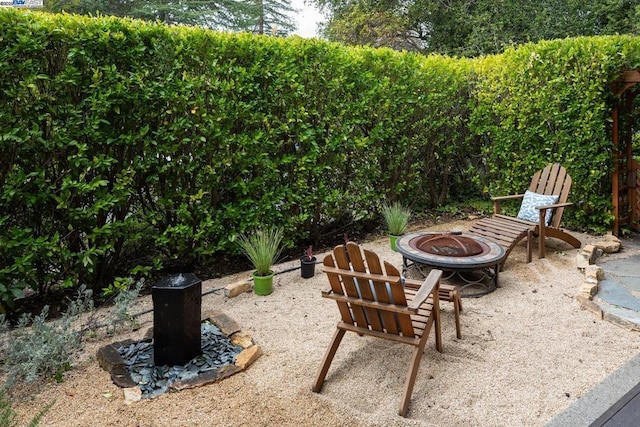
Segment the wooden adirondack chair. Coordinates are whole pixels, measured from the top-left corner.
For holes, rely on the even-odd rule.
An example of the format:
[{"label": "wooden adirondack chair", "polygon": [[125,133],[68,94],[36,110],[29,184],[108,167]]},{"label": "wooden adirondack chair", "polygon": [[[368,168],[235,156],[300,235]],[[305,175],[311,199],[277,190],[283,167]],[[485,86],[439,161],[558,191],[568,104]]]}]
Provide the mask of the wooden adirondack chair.
[{"label": "wooden adirondack chair", "polygon": [[[494,205],[494,213],[493,217],[480,220],[471,227],[470,233],[486,237],[495,241],[505,248],[505,261],[513,248],[523,239],[527,238],[527,262],[531,262],[532,242],[533,235],[538,237],[538,256],[543,259],[546,255],[546,248],[545,241],[547,237],[553,237],[564,241],[576,248],[581,246],[580,241],[560,228],[564,208],[573,204],[567,202],[572,180],[566,169],[559,164],[548,164],[544,169],[537,172],[532,179],[528,193],[492,198]],[[527,198],[535,205],[535,199],[545,199],[538,195],[545,196],[550,201],[541,205],[529,206],[535,210],[534,216],[527,219],[512,217],[501,214],[501,201],[515,199],[524,199],[519,215],[520,217],[525,207]],[[557,196],[556,203],[550,196]]]},{"label": "wooden adirondack chair", "polygon": [[321,390],[331,363],[345,332],[349,331],[411,345],[415,347],[412,360],[407,375],[399,412],[400,416],[406,416],[418,369],[431,328],[435,327],[436,350],[442,352],[439,305],[439,290],[441,270],[433,270],[419,288],[408,286],[403,287],[401,275],[395,267],[386,262],[383,268],[377,255],[371,251],[363,250],[356,243],[350,242],[345,247],[341,245],[334,248],[333,253],[325,256],[323,270],[327,274],[331,289],[322,293],[323,297],[336,300],[342,319],[337,325],[337,330],[320,366],[312,391],[317,392]]}]

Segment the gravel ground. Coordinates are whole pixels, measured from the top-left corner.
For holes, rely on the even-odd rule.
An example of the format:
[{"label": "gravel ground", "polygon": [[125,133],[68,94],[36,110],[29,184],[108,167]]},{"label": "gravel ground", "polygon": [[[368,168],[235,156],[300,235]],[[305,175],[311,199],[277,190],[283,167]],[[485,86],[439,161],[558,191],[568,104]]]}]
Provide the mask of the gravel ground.
[{"label": "gravel ground", "polygon": [[[500,289],[479,298],[464,298],[462,315],[463,339],[456,340],[452,306],[442,303],[444,354],[437,353],[432,337],[422,360],[406,420],[396,415],[412,350],[409,346],[348,333],[339,348],[321,393],[312,393],[311,385],[339,318],[335,302],[321,298],[320,291],[328,285],[318,266],[314,279],[301,279],[298,270],[276,276],[273,294],[262,298],[248,293],[229,299],[218,293],[203,297],[203,310],[218,309],[234,319],[262,347],[264,354],[245,371],[216,384],[129,403],[96,362],[95,354],[98,347],[123,338],[139,339],[153,322],[150,315],[141,316],[142,330],[88,343],[80,359],[60,383],[50,383],[36,388],[16,390],[14,408],[24,422],[49,402],[56,401],[41,423],[46,426],[205,426],[209,425],[294,426],[542,426],[639,352],[640,335],[604,321],[581,309],[575,298],[584,277],[575,267],[576,250],[560,242],[549,245],[548,258],[525,264],[523,244],[513,250],[500,277]],[[400,268],[402,257],[390,250],[387,238],[363,244]],[[247,278],[249,272],[203,283],[203,291]],[[471,222],[461,221],[429,229],[466,230]],[[151,307],[150,296],[138,300],[134,313]],[[297,261],[277,265],[277,271],[297,265]],[[590,236],[576,234],[583,242],[593,240]]]}]

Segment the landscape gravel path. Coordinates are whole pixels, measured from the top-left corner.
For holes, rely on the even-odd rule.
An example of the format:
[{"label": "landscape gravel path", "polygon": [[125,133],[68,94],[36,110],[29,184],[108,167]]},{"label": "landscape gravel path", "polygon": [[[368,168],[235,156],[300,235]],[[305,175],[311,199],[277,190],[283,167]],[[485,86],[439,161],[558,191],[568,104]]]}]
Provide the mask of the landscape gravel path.
[{"label": "landscape gravel path", "polygon": [[[640,334],[605,321],[582,309],[574,297],[580,290],[584,275],[575,267],[576,250],[559,242],[549,246],[547,258],[524,263],[525,246],[517,246],[510,256],[500,277],[500,288],[480,298],[465,298],[462,316],[463,338],[456,340],[452,306],[442,303],[444,353],[436,352],[432,337],[424,354],[406,420],[396,414],[412,349],[392,342],[347,333],[337,353],[320,394],[310,391],[316,372],[340,316],[334,302],[320,297],[320,291],[327,287],[326,276],[317,269],[315,277],[303,280],[298,269],[276,276],[274,293],[263,298],[248,292],[232,299],[216,293],[203,297],[203,310],[220,310],[235,320],[262,348],[264,354],[246,370],[219,383],[134,402],[125,401],[123,393],[96,363],[95,354],[98,347],[125,338],[140,339],[152,323],[151,315],[141,316],[142,328],[135,332],[108,337],[88,343],[84,353],[62,382],[24,390],[14,407],[24,422],[49,402],[55,401],[41,424],[48,426],[275,426],[542,426],[640,351]],[[390,250],[387,238],[363,244],[400,268],[402,256]],[[203,292],[249,277],[249,272],[203,282]],[[466,231],[471,221],[459,221],[429,228],[429,230]],[[150,296],[139,299],[134,312],[150,308]],[[280,271],[300,263],[296,260],[276,266]],[[585,242],[592,237],[575,233]]]}]

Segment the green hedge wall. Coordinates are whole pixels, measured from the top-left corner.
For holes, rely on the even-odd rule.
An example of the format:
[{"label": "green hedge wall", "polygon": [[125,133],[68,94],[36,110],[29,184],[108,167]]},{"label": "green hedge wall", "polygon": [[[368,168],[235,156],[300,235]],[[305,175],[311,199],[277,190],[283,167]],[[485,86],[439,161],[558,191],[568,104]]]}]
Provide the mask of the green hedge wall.
[{"label": "green hedge wall", "polygon": [[620,70],[639,64],[637,38],[623,37],[564,40],[524,46],[501,55],[472,60],[401,53],[385,49],[352,48],[316,40],[219,33],[190,27],[173,27],[130,20],[43,14],[0,9],[0,304],[6,306],[27,286],[44,292],[53,285],[74,286],[82,282],[95,290],[126,285],[130,277],[146,274],[178,261],[183,265],[206,264],[216,257],[238,253],[233,236],[267,224],[284,227],[287,247],[302,247],[303,242],[325,239],[369,221],[377,221],[382,199],[405,201],[416,211],[483,194],[522,191],[533,172],[550,161],[564,162],[575,180],[572,199],[580,204],[569,217],[569,225],[580,228],[604,228],[610,219],[608,175],[611,168],[611,149],[606,127],[610,107],[609,84]]},{"label": "green hedge wall", "polygon": [[474,64],[473,97],[475,103],[470,124],[473,133],[484,138],[482,148],[491,180],[489,186],[491,194],[512,194],[526,188],[533,173],[553,161],[558,161],[567,168],[573,179],[571,199],[578,207],[565,210],[564,223],[575,228],[602,231],[612,222],[611,205],[612,141],[610,123],[614,100],[610,84],[620,76],[622,71],[640,67],[640,37],[616,36],[545,41],[508,50],[504,54],[480,59]]},{"label": "green hedge wall", "polygon": [[0,182],[0,292],[6,303],[27,286],[43,291],[56,284],[72,286],[82,282],[97,290],[126,281],[129,276],[156,270],[176,259],[185,264],[206,264],[212,257],[237,252],[233,236],[270,223],[285,228],[288,247],[329,236],[339,227],[376,218],[382,198],[412,200],[416,209],[432,206],[451,196],[471,193],[461,172],[470,166],[465,153],[450,146],[457,137],[467,145],[467,65],[449,58],[406,55],[388,50],[354,49],[318,41],[217,33],[194,28],[164,26],[112,18],[89,18],[2,10],[0,14],[0,135],[3,155]]}]

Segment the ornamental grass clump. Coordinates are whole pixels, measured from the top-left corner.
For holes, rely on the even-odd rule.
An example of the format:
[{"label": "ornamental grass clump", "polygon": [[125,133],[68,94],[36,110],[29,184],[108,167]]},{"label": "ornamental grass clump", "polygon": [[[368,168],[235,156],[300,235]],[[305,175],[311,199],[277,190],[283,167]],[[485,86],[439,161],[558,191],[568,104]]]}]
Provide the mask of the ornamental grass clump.
[{"label": "ornamental grass clump", "polygon": [[249,259],[256,271],[255,276],[268,276],[271,272],[271,266],[275,263],[281,252],[281,244],[283,237],[283,230],[279,228],[269,228],[265,230],[259,229],[252,233],[239,236],[238,243],[243,252]]},{"label": "ornamental grass clump", "polygon": [[395,236],[399,236],[405,233],[411,216],[411,211],[399,202],[395,202],[392,204],[385,203],[382,208],[382,214],[387,226],[387,229],[390,235]]}]

